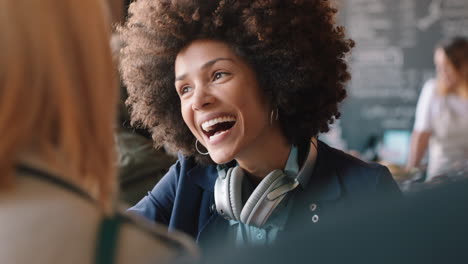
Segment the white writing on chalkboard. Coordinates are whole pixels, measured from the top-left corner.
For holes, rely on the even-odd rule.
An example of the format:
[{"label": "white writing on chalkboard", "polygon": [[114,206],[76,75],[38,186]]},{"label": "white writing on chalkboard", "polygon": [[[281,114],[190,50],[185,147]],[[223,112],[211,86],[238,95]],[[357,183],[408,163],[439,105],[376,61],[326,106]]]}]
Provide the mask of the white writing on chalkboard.
[{"label": "white writing on chalkboard", "polygon": [[434,74],[433,54],[435,45],[441,40],[456,35],[468,36],[468,0],[338,0],[340,9],[339,20],[345,27],[350,37],[357,43],[349,59],[352,78],[347,87],[349,97],[343,106],[342,121],[343,135],[350,148],[359,149],[370,136],[377,134],[386,129],[400,129],[411,130],[414,117],[414,112],[421,88],[424,82]]}]

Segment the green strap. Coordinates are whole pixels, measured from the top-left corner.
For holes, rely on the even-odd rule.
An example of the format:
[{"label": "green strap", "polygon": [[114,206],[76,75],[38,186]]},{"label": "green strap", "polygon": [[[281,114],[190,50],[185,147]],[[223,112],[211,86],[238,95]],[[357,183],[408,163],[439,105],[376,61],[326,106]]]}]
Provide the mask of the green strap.
[{"label": "green strap", "polygon": [[101,223],[98,231],[96,252],[95,253],[95,264],[113,264],[115,260],[117,251],[117,246],[120,227],[122,220],[120,216],[116,215],[111,217],[104,218]]}]

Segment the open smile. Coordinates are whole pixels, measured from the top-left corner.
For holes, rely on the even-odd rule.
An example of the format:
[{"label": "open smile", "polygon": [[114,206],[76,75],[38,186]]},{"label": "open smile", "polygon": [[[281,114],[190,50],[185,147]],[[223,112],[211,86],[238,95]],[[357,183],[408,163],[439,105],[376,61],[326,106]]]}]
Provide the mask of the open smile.
[{"label": "open smile", "polygon": [[234,126],[236,122],[236,118],[232,116],[221,116],[206,121],[201,124],[201,127],[204,134],[209,140],[210,142],[215,141],[223,135],[227,133]]}]

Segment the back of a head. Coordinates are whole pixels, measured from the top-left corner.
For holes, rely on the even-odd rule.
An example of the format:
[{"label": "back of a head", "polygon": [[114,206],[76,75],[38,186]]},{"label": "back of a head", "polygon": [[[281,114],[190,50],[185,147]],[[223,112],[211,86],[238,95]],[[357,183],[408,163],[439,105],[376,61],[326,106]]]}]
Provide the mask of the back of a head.
[{"label": "back of a head", "polygon": [[109,46],[110,32],[110,21],[103,1],[89,0],[0,0],[0,177],[0,189],[8,189],[14,185],[14,169],[22,152],[32,149],[37,150],[52,162],[67,171],[63,176],[94,194],[103,206],[107,206],[113,193],[115,157],[113,147],[113,132],[118,94],[116,75]]}]

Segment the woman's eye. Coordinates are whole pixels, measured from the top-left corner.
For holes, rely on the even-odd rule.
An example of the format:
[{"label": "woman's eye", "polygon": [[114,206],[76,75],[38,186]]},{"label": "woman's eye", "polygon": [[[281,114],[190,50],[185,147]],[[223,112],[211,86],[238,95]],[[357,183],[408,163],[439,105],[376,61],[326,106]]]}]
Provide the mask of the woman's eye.
[{"label": "woman's eye", "polygon": [[229,73],[223,72],[216,72],[213,77],[213,81],[215,81],[219,79],[228,74]]},{"label": "woman's eye", "polygon": [[189,92],[191,89],[191,87],[189,86],[185,86],[180,89],[180,94],[182,95]]}]

